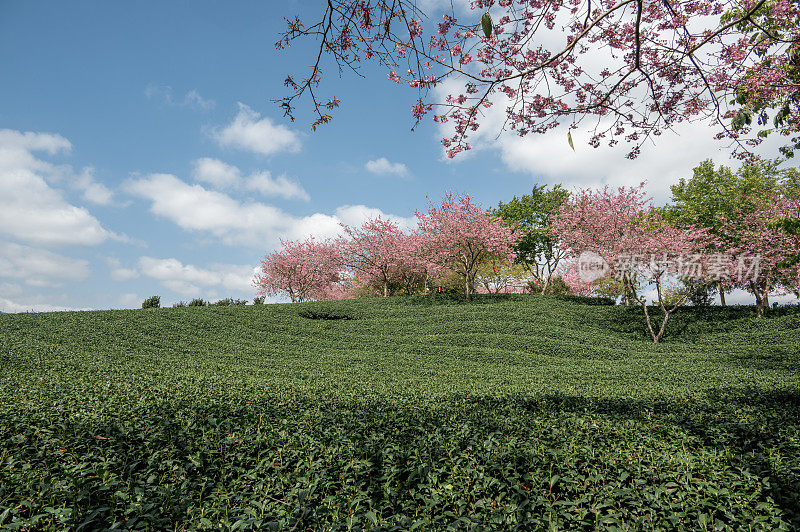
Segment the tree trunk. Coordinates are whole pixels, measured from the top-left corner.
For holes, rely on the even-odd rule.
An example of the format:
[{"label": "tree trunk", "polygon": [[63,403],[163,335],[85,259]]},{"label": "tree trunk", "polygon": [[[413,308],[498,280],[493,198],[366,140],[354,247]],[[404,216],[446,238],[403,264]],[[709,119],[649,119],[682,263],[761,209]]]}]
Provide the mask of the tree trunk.
[{"label": "tree trunk", "polygon": [[669,312],[665,312],[661,327],[657,335],[654,336],[654,343],[659,343],[663,336],[670,314]]},{"label": "tree trunk", "polygon": [[[654,343],[658,343],[660,336],[661,335],[657,335],[652,326],[652,322],[647,308],[647,304],[646,299],[638,300],[642,306],[645,316],[648,329],[654,342]],[[663,325],[661,331],[663,334]]]},{"label": "tree trunk", "polygon": [[763,317],[765,310],[767,303],[768,305],[767,295],[766,293],[762,294],[761,289],[756,282],[750,280],[750,286],[756,299],[756,303],[757,317]]},{"label": "tree trunk", "polygon": [[721,281],[717,281],[717,285],[720,296],[720,300],[721,304],[722,307],[726,307],[725,292],[724,286],[723,285]]},{"label": "tree trunk", "polygon": [[631,281],[627,277],[623,279],[624,298],[624,302],[626,306],[630,305],[633,299],[634,300],[638,301],[638,297]]},{"label": "tree trunk", "polygon": [[471,300],[470,295],[470,289],[469,274],[465,275],[465,288],[466,300],[469,301]]},{"label": "tree trunk", "polygon": [[383,284],[383,297],[388,297],[388,284],[389,283],[385,282]]}]

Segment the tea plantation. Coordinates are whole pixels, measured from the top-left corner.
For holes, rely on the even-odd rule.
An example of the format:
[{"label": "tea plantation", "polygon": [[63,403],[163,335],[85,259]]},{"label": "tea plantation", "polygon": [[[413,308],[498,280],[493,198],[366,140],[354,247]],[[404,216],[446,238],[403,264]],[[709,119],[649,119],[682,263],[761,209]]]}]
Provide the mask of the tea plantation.
[{"label": "tea plantation", "polygon": [[479,296],[469,305],[456,296],[418,296],[325,303],[0,315],[0,528],[12,530],[110,529],[438,530],[442,529],[789,530],[800,527],[800,311],[780,310],[759,320],[749,308],[683,309],[676,314],[663,344],[651,344],[638,309],[597,305],[576,299],[533,296]]}]

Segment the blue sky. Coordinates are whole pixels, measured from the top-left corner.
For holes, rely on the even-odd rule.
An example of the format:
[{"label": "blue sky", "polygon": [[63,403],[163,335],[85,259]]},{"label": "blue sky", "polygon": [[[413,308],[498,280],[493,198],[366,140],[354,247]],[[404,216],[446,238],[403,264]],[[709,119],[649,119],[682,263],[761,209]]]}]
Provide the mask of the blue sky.
[{"label": "blue sky", "polygon": [[[410,110],[416,93],[388,81],[383,70],[367,67],[364,79],[347,74],[340,78],[331,64],[321,92],[343,100],[334,122],[311,133],[309,108],[300,106],[295,124],[287,120],[272,100],[285,95],[282,79],[312,64],[313,43],[278,51],[274,47],[285,16],[318,14],[318,2],[0,2],[0,279],[0,311],[138,307],[150,294],[162,295],[162,305],[191,298],[254,297],[248,282],[261,257],[276,246],[279,238],[334,234],[340,221],[354,224],[376,214],[393,216],[402,224],[413,224],[413,212],[449,190],[471,194],[487,207],[529,191],[534,183],[565,183],[568,187],[640,183],[644,178],[657,202],[667,198],[669,186],[707,156],[730,164],[707,124],[692,124],[646,148],[638,161],[624,159],[625,149],[591,149],[581,145],[577,134],[575,153],[568,148],[563,134],[523,139],[497,133],[497,116],[490,117],[472,152],[451,162],[443,156],[440,140],[446,133],[427,121],[413,132]],[[429,0],[429,12],[439,19],[438,1]]]}]

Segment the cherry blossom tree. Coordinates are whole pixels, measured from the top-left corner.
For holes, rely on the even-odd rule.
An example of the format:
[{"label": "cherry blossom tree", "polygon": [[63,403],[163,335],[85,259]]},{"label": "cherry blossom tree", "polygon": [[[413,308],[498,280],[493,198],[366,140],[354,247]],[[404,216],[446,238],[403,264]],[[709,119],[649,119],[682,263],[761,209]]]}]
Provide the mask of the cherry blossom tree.
[{"label": "cherry blossom tree", "polygon": [[794,259],[800,249],[800,235],[785,231],[779,222],[783,220],[800,218],[800,199],[774,196],[761,204],[758,209],[729,222],[741,235],[739,247],[733,249],[734,253],[730,267],[734,271],[739,285],[751,292],[756,298],[757,314],[761,317],[769,306],[769,294],[775,290],[787,290],[800,294],[800,265]]},{"label": "cherry blossom tree", "polygon": [[669,278],[700,280],[709,282],[707,278],[709,256],[708,252],[714,241],[709,237],[706,229],[679,229],[672,226],[663,219],[659,213],[649,210],[640,219],[634,221],[640,232],[640,240],[638,246],[633,249],[632,257],[647,259],[641,262],[632,264],[626,269],[617,261],[614,266],[616,276],[623,278],[639,278],[656,288],[656,302],[661,312],[661,324],[655,322],[649,311],[647,302],[644,296],[633,292],[633,296],[643,309],[648,330],[654,342],[658,343],[663,337],[671,314],[685,303],[690,295],[688,290],[672,291],[669,298],[665,292],[665,284]]},{"label": "cherry blossom tree", "polygon": [[[365,62],[378,63],[393,82],[406,84],[416,91],[416,101],[410,111],[417,121],[430,112],[435,122],[452,124],[452,134],[442,141],[451,156],[470,148],[469,139],[479,127],[487,108],[501,105],[505,128],[522,135],[546,133],[562,123],[572,130],[585,125],[592,131],[588,145],[630,143],[629,157],[637,157],[641,144],[686,120],[711,119],[717,124],[713,132],[736,143],[736,151],[743,156],[772,131],[791,137],[800,131],[800,3],[793,0],[657,0],[471,0],[472,13],[462,16],[459,6],[427,17],[416,0],[327,0],[320,9],[321,16],[308,24],[298,18],[290,19],[276,46],[283,49],[298,39],[317,39],[318,47],[310,72],[284,79],[290,94],[280,101],[286,114],[293,119],[297,99],[308,95],[317,116],[312,128],[329,121],[340,100],[322,98],[318,93],[327,58],[341,71],[347,68],[361,74]],[[753,129],[753,120],[765,126],[772,112],[771,128]],[[448,82],[447,95],[429,89]],[[793,138],[786,155],[799,139]],[[571,130],[566,141],[573,144]]]},{"label": "cherry blossom tree", "polygon": [[[689,295],[686,291],[680,298],[667,300],[664,290],[667,278],[705,279],[708,271],[708,251],[715,242],[706,229],[678,228],[671,226],[652,206],[642,184],[638,187],[620,187],[616,191],[607,187],[598,191],[587,189],[574,194],[553,217],[552,229],[569,250],[571,260],[577,257],[579,266],[582,252],[593,252],[609,274],[623,282],[626,298],[637,302],[643,309],[648,330],[655,344],[662,339],[671,314],[686,302]],[[657,307],[661,312],[661,323],[655,323],[645,296],[634,289],[641,282],[655,287]],[[586,293],[591,291],[590,281],[574,276],[579,270],[569,263],[566,282],[574,287],[580,281],[587,284]]]},{"label": "cherry blossom tree", "polygon": [[587,283],[586,281],[581,278],[577,258],[573,256],[561,262],[556,272],[556,277],[560,278],[569,290],[570,294],[575,295],[589,297],[604,297],[615,300],[621,296],[625,296],[625,291],[623,282],[615,277],[609,276],[603,277]]},{"label": "cherry blossom tree", "polygon": [[556,273],[564,281],[572,295],[584,296],[588,296],[592,295],[591,284],[581,279],[577,257],[571,256],[561,261]]},{"label": "cherry blossom tree", "polygon": [[404,236],[398,246],[398,256],[397,268],[394,274],[404,292],[409,295],[419,291],[424,293],[428,291],[428,283],[430,279],[434,278],[441,273],[441,268],[431,260],[427,253],[426,238],[420,233],[416,231]]},{"label": "cherry blossom tree", "polygon": [[365,221],[360,227],[343,226],[345,234],[336,241],[342,253],[344,264],[361,286],[377,289],[385,298],[399,290],[409,294],[419,290],[424,290],[428,278],[435,272],[436,268],[427,258],[425,254],[424,242],[417,233],[408,234],[402,231],[396,223],[379,217]]},{"label": "cherry blossom tree", "polygon": [[468,302],[475,286],[475,279],[479,264],[490,257],[503,261],[513,260],[516,241],[518,237],[496,217],[489,215],[468,195],[454,196],[449,192],[438,206],[431,202],[427,213],[417,213],[420,236],[429,260],[443,269],[453,271],[461,277]]},{"label": "cherry blossom tree", "polygon": [[[650,201],[642,183],[637,187],[621,187],[616,190],[606,187],[601,190],[584,189],[572,194],[551,219],[551,229],[564,248],[571,250],[573,258],[584,251],[591,251],[599,255],[608,265],[612,265],[622,254],[629,254],[638,249],[642,236],[640,229],[634,221],[649,209]],[[623,279],[625,304],[629,304],[635,295],[636,279],[629,277]],[[568,285],[577,288],[574,275],[567,274]]]},{"label": "cherry blossom tree", "polygon": [[397,284],[399,271],[401,268],[406,236],[394,222],[378,217],[367,220],[359,227],[354,227],[343,225],[344,235],[338,241],[345,265],[352,270],[362,283],[380,288],[384,298],[389,295],[391,286]]},{"label": "cherry blossom tree", "polygon": [[344,278],[342,270],[342,257],[339,249],[332,241],[318,241],[312,237],[304,241],[281,241],[281,248],[265,256],[262,261],[260,271],[256,276],[253,283],[260,295],[288,295],[292,302],[300,302],[313,299],[320,300],[344,297],[344,293],[338,285]]}]

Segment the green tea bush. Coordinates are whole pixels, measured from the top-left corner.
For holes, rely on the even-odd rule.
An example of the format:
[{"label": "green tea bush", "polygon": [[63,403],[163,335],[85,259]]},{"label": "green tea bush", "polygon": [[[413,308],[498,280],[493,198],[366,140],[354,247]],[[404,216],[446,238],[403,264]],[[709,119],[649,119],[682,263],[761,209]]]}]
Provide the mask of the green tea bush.
[{"label": "green tea bush", "polygon": [[587,305],[598,306],[609,306],[617,304],[614,299],[607,297],[594,297],[578,296],[566,294],[554,294],[552,298],[563,301],[568,301]]},{"label": "green tea bush", "polygon": [[[313,303],[222,307],[200,312],[177,308],[145,313],[117,311],[0,315],[0,506],[0,530],[201,529],[250,530],[445,529],[486,530],[796,530],[800,525],[800,309],[781,309],[759,321],[751,308],[684,307],[675,312],[675,328],[663,344],[652,345],[642,328],[641,308],[599,305],[591,299],[517,295],[478,295],[468,304],[461,295],[446,294]],[[355,320],[304,320],[300,312],[349,315]]]},{"label": "green tea bush", "polygon": [[223,306],[242,305],[247,305],[247,300],[229,298],[225,298],[217,301],[213,303],[208,303],[209,306]]}]

